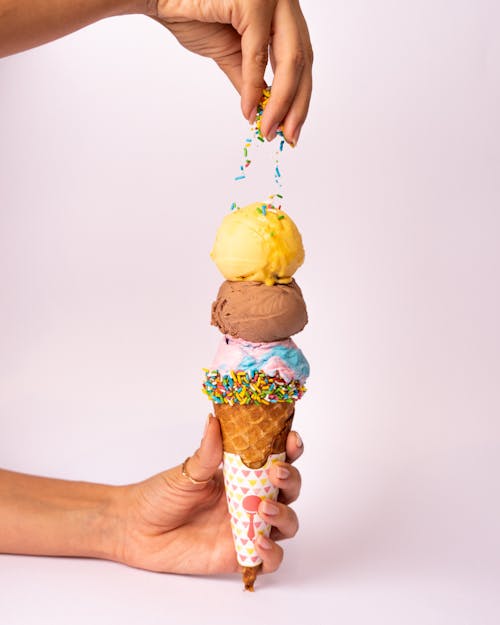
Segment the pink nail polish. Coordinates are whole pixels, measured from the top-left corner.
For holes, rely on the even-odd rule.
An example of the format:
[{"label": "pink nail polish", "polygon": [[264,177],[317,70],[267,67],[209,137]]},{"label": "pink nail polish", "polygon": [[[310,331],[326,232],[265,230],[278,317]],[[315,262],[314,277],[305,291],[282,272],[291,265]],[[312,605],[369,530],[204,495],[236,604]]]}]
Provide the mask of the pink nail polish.
[{"label": "pink nail polish", "polygon": [[272,548],[272,542],[266,537],[262,535],[260,535],[257,541],[257,544],[263,549],[267,550],[271,550]]},{"label": "pink nail polish", "polygon": [[296,444],[298,448],[302,448],[303,447],[303,443],[302,439],[298,433],[296,431],[295,435],[296,439]]},{"label": "pink nail polish", "polygon": [[264,500],[263,505],[262,503],[264,513],[271,516],[277,515],[279,511],[278,506],[271,502],[272,501]]},{"label": "pink nail polish", "polygon": [[280,466],[277,466],[276,470],[277,476],[280,479],[286,479],[289,477],[290,473],[288,469],[284,467]]}]

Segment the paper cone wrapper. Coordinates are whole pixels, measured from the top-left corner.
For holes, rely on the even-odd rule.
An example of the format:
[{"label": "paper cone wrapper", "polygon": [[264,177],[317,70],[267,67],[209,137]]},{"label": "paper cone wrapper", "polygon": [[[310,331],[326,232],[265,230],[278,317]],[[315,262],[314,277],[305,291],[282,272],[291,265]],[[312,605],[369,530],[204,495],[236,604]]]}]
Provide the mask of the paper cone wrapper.
[{"label": "paper cone wrapper", "polygon": [[276,502],[278,495],[278,488],[271,484],[269,477],[269,469],[273,463],[284,460],[286,456],[285,452],[269,456],[264,466],[259,469],[249,469],[237,454],[224,452],[223,468],[225,487],[233,537],[238,563],[244,567],[257,567],[262,561],[255,551],[254,541],[259,535],[270,536],[271,526],[263,521],[257,513],[258,507],[262,499],[270,499]]},{"label": "paper cone wrapper", "polygon": [[262,562],[255,550],[254,541],[260,533],[269,537],[271,527],[260,518],[256,511],[262,499],[276,500],[278,496],[278,489],[272,485],[269,479],[269,468],[276,462],[285,460],[286,439],[291,427],[294,414],[294,403],[280,402],[268,405],[260,404],[234,405],[224,404],[214,404],[214,410],[221,426],[224,451],[223,469],[227,499],[235,548],[239,565],[246,567],[256,567]]}]

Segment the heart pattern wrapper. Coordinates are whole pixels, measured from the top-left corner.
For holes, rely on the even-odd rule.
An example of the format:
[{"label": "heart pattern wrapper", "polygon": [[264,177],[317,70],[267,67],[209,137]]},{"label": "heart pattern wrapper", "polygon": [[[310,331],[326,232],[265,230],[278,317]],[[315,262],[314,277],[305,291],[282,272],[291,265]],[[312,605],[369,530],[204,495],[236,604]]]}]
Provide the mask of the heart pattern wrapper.
[{"label": "heart pattern wrapper", "polygon": [[244,464],[238,454],[224,452],[223,468],[225,487],[229,511],[231,518],[231,525],[238,563],[242,566],[250,567],[259,565],[262,561],[255,550],[254,539],[259,535],[269,536],[271,527],[262,520],[256,511],[262,499],[277,500],[279,489],[272,484],[269,478],[269,470],[273,463],[285,460],[285,452],[270,455],[264,465],[258,469],[251,469]]}]

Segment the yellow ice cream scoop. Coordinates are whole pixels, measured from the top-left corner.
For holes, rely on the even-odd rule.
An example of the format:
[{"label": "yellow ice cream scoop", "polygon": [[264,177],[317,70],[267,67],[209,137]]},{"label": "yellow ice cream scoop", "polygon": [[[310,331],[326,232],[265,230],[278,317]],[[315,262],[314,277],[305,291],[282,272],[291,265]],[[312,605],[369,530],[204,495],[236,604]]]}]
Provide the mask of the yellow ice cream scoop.
[{"label": "yellow ice cream scoop", "polygon": [[304,250],[300,233],[291,218],[283,211],[263,202],[257,202],[233,211],[224,218],[217,232],[215,242],[211,253],[211,257],[225,278],[231,281],[257,281],[268,285],[290,283],[295,272],[304,262]]}]

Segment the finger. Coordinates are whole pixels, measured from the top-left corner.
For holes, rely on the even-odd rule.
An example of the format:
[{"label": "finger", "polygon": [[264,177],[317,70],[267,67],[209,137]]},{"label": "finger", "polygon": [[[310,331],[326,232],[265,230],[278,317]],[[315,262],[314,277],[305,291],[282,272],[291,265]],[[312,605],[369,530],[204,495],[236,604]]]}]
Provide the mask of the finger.
[{"label": "finger", "polygon": [[279,500],[287,504],[297,500],[301,489],[301,477],[300,473],[296,468],[289,464],[280,462],[274,464],[269,471],[269,475],[271,483],[280,489]]},{"label": "finger", "polygon": [[271,34],[271,27],[276,1],[267,0],[267,2],[247,2],[247,13],[241,21],[238,31],[241,35],[242,63],[242,78],[241,105],[244,116],[252,123],[255,116],[256,108],[262,96],[262,90],[265,85],[264,76],[268,60],[268,52]]},{"label": "finger", "polygon": [[309,66],[303,73],[300,82],[295,98],[283,122],[283,133],[288,143],[294,147],[297,144],[303,124],[307,116],[311,97],[312,87],[312,71]]},{"label": "finger", "polygon": [[305,65],[305,55],[296,18],[291,9],[287,0],[278,3],[274,19],[274,32],[271,46],[274,66],[274,76],[271,96],[263,115],[261,125],[261,132],[268,140],[272,140],[276,135],[276,131],[286,116],[294,100],[298,87],[300,78]]},{"label": "finger", "polygon": [[243,80],[242,77],[242,71],[241,62],[242,56],[240,51],[232,55],[224,57],[216,61],[221,70],[225,73],[237,91],[241,94]]},{"label": "finger", "polygon": [[280,538],[292,538],[297,533],[299,525],[297,516],[294,510],[288,506],[282,503],[273,501],[269,499],[264,499],[259,505],[258,512],[259,516],[267,523],[273,525],[274,534]]},{"label": "finger", "polygon": [[262,560],[262,573],[271,573],[277,570],[282,562],[284,553],[282,548],[269,538],[260,535],[254,542],[255,547],[258,554]]},{"label": "finger", "polygon": [[[262,120],[263,133],[275,122],[277,117],[281,117],[280,121],[286,126],[285,139],[294,146],[297,142],[301,127],[307,115],[312,87],[312,73],[313,53],[307,25],[297,0],[281,0],[281,4],[277,8],[275,16],[273,40],[271,46],[271,62],[275,77],[273,83],[273,91]],[[289,34],[293,28],[293,40]],[[295,84],[291,76],[296,78]]]},{"label": "finger", "polygon": [[298,432],[292,431],[287,435],[286,446],[286,453],[287,461],[291,463],[295,462],[303,453],[304,447],[302,439]]},{"label": "finger", "polygon": [[222,448],[222,440],[219,421],[211,415],[209,415],[206,426],[205,432],[199,448],[196,451],[188,460],[185,466],[188,474],[195,480],[202,481],[210,479],[216,472],[222,460],[223,453]]}]

